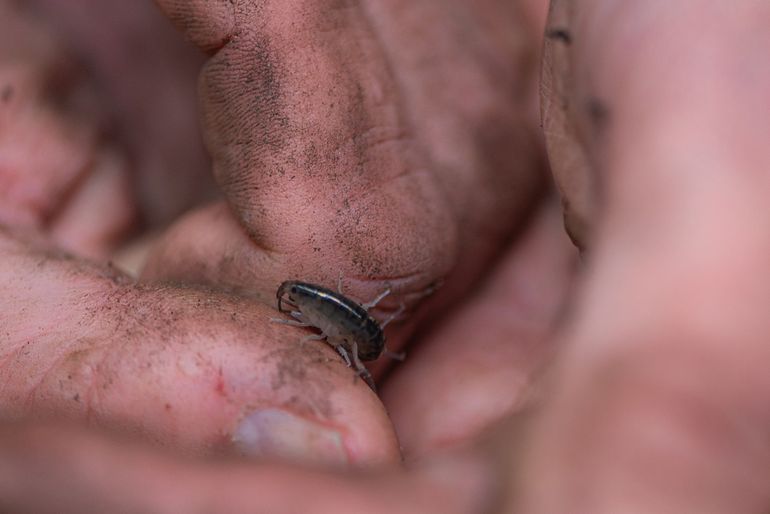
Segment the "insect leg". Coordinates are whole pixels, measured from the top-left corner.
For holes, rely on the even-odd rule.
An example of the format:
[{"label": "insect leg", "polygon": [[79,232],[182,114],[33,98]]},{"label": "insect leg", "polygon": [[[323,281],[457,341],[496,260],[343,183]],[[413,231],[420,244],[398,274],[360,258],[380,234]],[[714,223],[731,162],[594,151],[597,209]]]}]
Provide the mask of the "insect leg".
[{"label": "insect leg", "polygon": [[373,300],[367,303],[363,304],[362,305],[363,308],[368,311],[370,309],[375,307],[380,301],[391,293],[391,289],[386,289],[384,292],[379,295]]},{"label": "insect leg", "polygon": [[319,341],[325,339],[326,336],[323,334],[313,334],[303,338],[300,342],[300,344],[303,344],[309,341]]},{"label": "insect leg", "polygon": [[382,354],[392,359],[399,361],[404,361],[406,356],[406,352],[395,352],[385,349]]},{"label": "insect leg", "polygon": [[405,308],[405,304],[402,302],[400,305],[399,309],[392,314],[381,323],[380,326],[383,329],[391,322],[400,316],[404,312]]},{"label": "insect leg", "polygon": [[352,365],[350,357],[344,346],[341,344],[339,344],[334,346],[335,350],[339,353],[345,362],[348,367],[352,367]]},{"label": "insect leg", "polygon": [[273,323],[283,324],[298,327],[310,327],[311,325],[300,321],[283,319],[275,318],[270,318],[269,321]]},{"label": "insect leg", "polygon": [[352,342],[352,355],[354,366],[358,376],[362,378],[372,390],[376,392],[376,387],[372,377],[370,373],[367,368],[363,365],[358,356],[358,346],[356,342]]}]

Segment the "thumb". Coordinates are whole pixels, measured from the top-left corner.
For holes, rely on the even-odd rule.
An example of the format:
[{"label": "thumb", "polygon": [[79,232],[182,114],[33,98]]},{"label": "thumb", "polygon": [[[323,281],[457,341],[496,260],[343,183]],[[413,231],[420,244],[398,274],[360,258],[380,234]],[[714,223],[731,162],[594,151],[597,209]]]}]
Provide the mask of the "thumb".
[{"label": "thumb", "polygon": [[[283,280],[296,278],[333,286],[340,274],[352,283],[345,289],[358,298],[371,299],[388,287],[393,288],[395,306],[406,294],[418,295],[446,278],[445,298],[472,284],[524,217],[542,183],[528,92],[535,76],[532,56],[538,44],[515,5],[489,2],[475,10],[459,0],[443,4],[391,4],[373,11],[357,2],[340,9],[337,2],[280,1],[215,3],[165,0],[158,3],[196,43],[213,54],[200,76],[205,138],[214,159],[214,171],[227,199],[228,208],[191,215],[199,221],[217,214],[222,234],[201,234],[190,219],[181,222],[151,260],[143,277],[148,280],[203,281],[251,291],[267,300]],[[425,34],[423,20],[432,20],[442,41],[437,56],[433,34]],[[472,51],[461,35],[471,33],[485,51]],[[223,234],[243,234],[226,241]],[[456,69],[467,70],[459,81]],[[435,95],[439,83],[443,94]]]},{"label": "thumb", "polygon": [[[446,199],[408,127],[393,77],[381,48],[376,44],[361,8],[335,9],[331,2],[203,2],[161,2],[167,13],[193,31],[193,37],[204,46],[218,40],[227,41],[209,60],[200,76],[205,137],[214,161],[214,172],[236,219],[248,238],[246,251],[258,252],[262,266],[238,269],[235,276],[222,276],[223,282],[240,285],[271,276],[270,296],[280,281],[301,276],[329,284],[335,283],[340,270],[345,277],[380,281],[371,291],[382,290],[382,282],[403,278],[421,288],[447,273],[456,253],[456,231]],[[147,270],[147,279],[158,274],[176,279],[181,272],[194,276],[190,267],[163,266],[156,261],[156,270]]]}]

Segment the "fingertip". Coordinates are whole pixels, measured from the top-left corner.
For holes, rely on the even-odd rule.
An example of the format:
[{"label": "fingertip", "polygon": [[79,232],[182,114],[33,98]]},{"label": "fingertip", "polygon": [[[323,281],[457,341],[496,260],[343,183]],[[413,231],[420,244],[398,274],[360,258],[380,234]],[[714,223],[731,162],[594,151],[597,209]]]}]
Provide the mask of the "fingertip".
[{"label": "fingertip", "polygon": [[[92,418],[111,424],[125,420],[129,425],[141,419],[142,431],[167,446],[195,454],[237,454],[261,460],[274,460],[337,467],[356,467],[398,462],[401,458],[395,432],[380,400],[341,360],[332,348],[322,343],[300,344],[304,331],[268,322],[275,311],[259,303],[218,293],[176,290],[164,287],[134,299],[133,306],[148,314],[139,324],[150,333],[103,358],[94,388],[101,392],[89,404]],[[59,369],[43,386],[55,389],[60,377],[80,377],[72,369]],[[126,321],[124,339],[132,339],[137,328]],[[83,364],[72,363],[78,370]]]},{"label": "fingertip", "polygon": [[299,415],[284,408],[260,408],[246,414],[238,423],[231,436],[236,453],[252,458],[270,458],[306,464],[319,464],[332,467],[369,466],[398,462],[400,458],[399,449],[390,424],[376,410],[361,405],[353,398],[349,405],[352,415],[341,414],[340,425],[329,424],[328,420],[313,419]]},{"label": "fingertip", "polygon": [[234,2],[225,0],[212,1],[206,0],[155,0],[159,7],[182,32],[196,45],[205,52],[214,52],[225,45],[232,36],[235,24]]},{"label": "fingertip", "polygon": [[[274,370],[264,370],[272,376],[270,389],[255,392],[241,401],[244,407],[232,429],[231,441],[236,453],[249,457],[337,467],[369,467],[396,463],[401,460],[399,444],[392,424],[378,396],[341,361],[331,348],[320,342],[313,348],[287,352],[274,363]],[[281,384],[290,374],[293,379]]]}]

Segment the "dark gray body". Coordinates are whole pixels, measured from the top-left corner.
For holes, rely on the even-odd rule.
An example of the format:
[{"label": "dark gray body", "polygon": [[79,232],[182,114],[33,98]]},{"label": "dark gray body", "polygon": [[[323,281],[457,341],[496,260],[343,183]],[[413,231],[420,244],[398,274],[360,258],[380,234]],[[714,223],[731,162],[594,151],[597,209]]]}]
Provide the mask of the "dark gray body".
[{"label": "dark gray body", "polygon": [[385,342],[383,331],[378,322],[359,304],[338,293],[317,285],[295,281],[286,281],[277,289],[278,311],[285,312],[281,307],[285,296],[296,306],[301,315],[302,321],[321,330],[330,345],[336,348],[341,345],[349,354],[354,350],[353,342],[357,348],[357,358],[363,361],[377,360],[384,350]]}]

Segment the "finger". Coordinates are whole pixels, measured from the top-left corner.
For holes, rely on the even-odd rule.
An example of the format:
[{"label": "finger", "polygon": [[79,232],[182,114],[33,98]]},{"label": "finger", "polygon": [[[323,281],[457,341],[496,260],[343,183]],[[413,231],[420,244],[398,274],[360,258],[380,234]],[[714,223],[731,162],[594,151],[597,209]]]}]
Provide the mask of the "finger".
[{"label": "finger", "polygon": [[4,265],[0,271],[1,310],[4,314],[0,327],[1,376],[0,404],[7,418],[65,418],[138,434],[161,444],[194,453],[240,453],[349,464],[398,460],[398,448],[390,423],[376,396],[341,361],[327,345],[300,344],[304,331],[270,324],[271,310],[244,299],[190,289],[138,287],[112,269],[93,266],[46,250],[30,251],[29,244],[5,234],[0,244]]},{"label": "finger", "polygon": [[407,458],[425,454],[440,448],[466,442],[503,418],[518,410],[532,399],[534,382],[554,351],[552,335],[554,323],[562,311],[575,262],[574,249],[564,234],[560,215],[554,202],[539,212],[526,233],[509,249],[481,287],[447,320],[439,323],[437,329],[425,336],[408,356],[408,361],[389,377],[383,389],[383,400],[397,429],[404,454]]},{"label": "finger", "polygon": [[443,459],[441,464],[405,473],[392,471],[350,474],[290,467],[277,464],[255,464],[237,460],[210,462],[180,459],[132,442],[61,426],[5,425],[0,432],[0,491],[4,507],[16,512],[149,512],[166,513],[212,511],[216,512],[325,513],[447,513],[478,512],[496,502],[495,490],[478,464],[468,459]]},{"label": "finger", "polygon": [[[285,278],[299,278],[333,287],[340,274],[351,281],[350,292],[363,299],[372,298],[394,282],[396,294],[419,293],[463,263],[454,278],[466,288],[522,218],[541,184],[538,172],[539,152],[528,123],[532,99],[526,93],[535,70],[531,66],[536,38],[522,26],[520,39],[497,38],[524,23],[516,8],[490,4],[477,11],[455,1],[448,12],[433,6],[393,6],[387,9],[358,5],[338,9],[327,2],[234,2],[228,15],[197,2],[159,2],[183,26],[211,24],[212,32],[197,40],[207,47],[214,41],[227,41],[208,62],[201,79],[206,138],[214,159],[215,173],[228,198],[237,222],[249,239],[205,249],[198,233],[177,231],[166,254],[209,256],[186,266],[155,260],[145,276],[195,282],[210,274],[210,261],[236,260],[252,252],[251,266],[226,268],[217,281],[233,288],[272,282],[262,293],[266,299]],[[480,48],[471,52],[462,41],[463,30],[478,35]],[[467,82],[451,80],[456,68],[468,69]],[[436,29],[426,36],[423,20],[435,16]],[[234,19],[224,38],[222,28],[230,15]],[[472,99],[467,107],[453,100],[462,96]],[[433,62],[431,69],[421,69],[419,62]],[[444,23],[453,28],[445,34],[438,28]],[[511,96],[512,88],[522,94]]]},{"label": "finger", "polygon": [[[766,173],[770,159],[764,139],[768,121],[754,112],[770,83],[770,69],[755,64],[770,45],[766,35],[745,39],[757,21],[770,15],[766,5],[752,3],[728,10],[714,1],[697,7],[658,2],[618,6],[599,1],[577,3],[567,20],[572,40],[563,60],[553,61],[555,73],[567,74],[571,62],[574,86],[566,91],[574,109],[573,130],[580,130],[592,166],[589,171],[603,192],[601,211],[592,219],[591,268],[573,325],[565,327],[564,337],[570,343],[554,381],[554,398],[533,428],[522,465],[531,472],[522,489],[531,491],[519,506],[523,511],[551,512],[580,507],[589,512],[749,512],[765,510],[769,502],[763,478],[770,468],[765,434],[769,426],[764,405],[770,391],[765,369],[768,297],[764,259],[769,247],[766,228]],[[603,107],[600,124],[586,100],[598,99]],[[704,27],[714,27],[709,39],[699,38]],[[677,43],[684,40],[699,42],[685,48]]]}]

